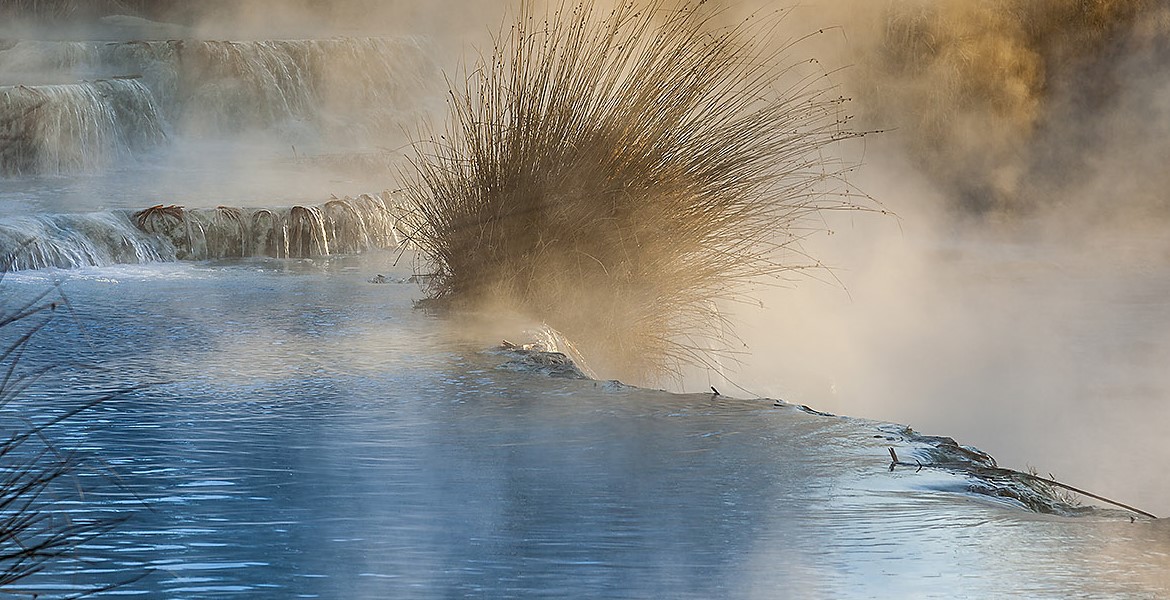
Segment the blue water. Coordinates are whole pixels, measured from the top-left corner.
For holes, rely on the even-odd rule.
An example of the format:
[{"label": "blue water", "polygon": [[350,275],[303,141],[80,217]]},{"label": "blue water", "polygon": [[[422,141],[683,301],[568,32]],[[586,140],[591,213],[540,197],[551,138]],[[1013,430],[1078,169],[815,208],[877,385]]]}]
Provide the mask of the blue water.
[{"label": "blue water", "polygon": [[966,492],[962,478],[942,472],[887,471],[890,427],[875,422],[815,415],[767,401],[680,395],[496,369],[506,357],[485,351],[496,338],[410,308],[422,292],[413,284],[366,282],[375,273],[405,274],[389,254],[361,258],[216,264],[166,264],[13,274],[2,283],[12,301],[58,283],[73,310],[59,309],[22,360],[26,368],[53,362],[62,368],[17,405],[39,419],[103,390],[144,382],[150,386],[118,396],[51,431],[56,444],[86,453],[87,467],[55,507],[78,518],[130,514],[129,520],[18,587],[52,596],[85,586],[139,578],[103,595],[160,598],[565,598],[985,598],[1158,598],[1170,592],[1170,527],[1105,511],[1082,517],[1044,516]]}]

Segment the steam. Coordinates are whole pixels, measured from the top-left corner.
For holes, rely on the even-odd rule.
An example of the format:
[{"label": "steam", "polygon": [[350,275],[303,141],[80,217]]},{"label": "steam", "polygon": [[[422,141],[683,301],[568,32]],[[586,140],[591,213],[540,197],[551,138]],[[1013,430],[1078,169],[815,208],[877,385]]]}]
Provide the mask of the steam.
[{"label": "steam", "polygon": [[[727,377],[748,390],[846,414],[898,421],[980,446],[1008,465],[1039,469],[1153,510],[1170,513],[1168,484],[1125,467],[1136,457],[1161,465],[1170,463],[1164,438],[1170,381],[1161,371],[1170,358],[1166,278],[1170,244],[1163,240],[1170,198],[1170,7],[1157,0],[823,0],[792,8],[774,33],[778,45],[822,29],[792,52],[816,58],[846,91],[868,128],[891,130],[854,148],[867,164],[852,182],[899,215],[895,218],[851,214],[826,221],[836,235],[808,240],[807,252],[835,268],[825,283],[804,279],[791,288],[760,287],[755,293],[765,308],[721,307],[745,341],[743,364],[725,363]],[[503,0],[358,0],[323,2],[311,0],[30,2],[8,3],[21,11],[36,3],[45,13],[22,23],[0,16],[0,38],[68,36],[68,26],[101,40],[156,39],[218,40],[201,57],[231,50],[218,43],[406,35],[426,37],[435,82],[492,49],[489,32],[500,31],[515,3]],[[189,123],[188,132],[254,124],[266,134],[257,142],[228,149],[192,143],[172,153],[188,180],[147,182],[126,209],[156,203],[208,206],[321,198],[393,187],[393,158],[380,152],[404,143],[392,130],[413,127],[421,115],[409,108],[372,132],[355,131],[329,119],[313,122],[297,107],[288,130],[272,132],[273,115],[236,115],[241,121],[218,122],[208,114],[165,112],[171,121]],[[412,89],[362,96],[344,86],[352,72],[319,83],[325,105],[351,115],[362,112],[346,102],[429,103]],[[778,11],[777,2],[727,0],[717,25],[734,25],[756,14]],[[679,388],[737,393],[718,374],[695,370]],[[325,156],[313,144],[330,136],[370,146]],[[78,78],[114,76],[78,68],[64,80],[32,82],[76,85]],[[402,74],[390,63],[372,69],[381,80]],[[143,68],[144,86],[157,75]],[[282,169],[262,168],[275,159]]]},{"label": "steam", "polygon": [[[930,177],[951,192],[953,205],[968,211],[1017,213],[1051,209],[1068,203],[1060,197],[1101,176],[1106,158],[1122,152],[1126,160],[1141,158],[1150,148],[1127,148],[1129,140],[1153,139],[1142,132],[1118,130],[1127,124],[1156,122],[1158,107],[1142,103],[1170,83],[1164,67],[1170,57],[1170,6],[1148,0],[1098,0],[1091,2],[997,0],[986,2],[900,0],[869,10],[871,22],[854,27],[863,54],[854,75],[859,95],[874,121],[899,128],[897,137]],[[1145,202],[1149,198],[1128,198],[1119,203]]]},{"label": "steam", "polygon": [[[1121,1],[860,2],[840,0],[800,10],[787,21],[788,28],[812,30],[835,25],[816,54],[852,93],[866,126],[893,131],[864,141],[864,166],[853,182],[899,215],[896,219],[855,216],[828,221],[837,235],[808,241],[808,251],[835,268],[825,283],[807,279],[792,287],[758,289],[763,308],[726,307],[745,341],[743,364],[725,363],[723,373],[693,373],[683,389],[744,389],[842,414],[906,423],[921,431],[946,434],[989,452],[1006,465],[1040,471],[1169,514],[1170,485],[1148,471],[1170,463],[1170,449],[1159,432],[1170,422],[1170,382],[1162,367],[1170,357],[1170,307],[1165,300],[1170,248],[1164,233],[1170,213],[1170,169],[1170,8],[1161,2]],[[735,19],[760,8],[747,6]]]},{"label": "steam", "polygon": [[[406,132],[423,120],[433,104],[441,103],[442,78],[437,56],[449,50],[407,21],[390,19],[388,4],[364,14],[357,8],[278,3],[72,2],[61,0],[16,8],[22,19],[0,20],[0,169],[5,176],[94,175],[93,179],[62,181],[71,198],[53,198],[47,209],[51,212],[120,208],[139,209],[153,204],[197,206],[314,204],[331,195],[358,195],[394,187],[393,169],[407,142]],[[94,181],[113,189],[93,192]],[[21,183],[5,184],[22,192]]]}]

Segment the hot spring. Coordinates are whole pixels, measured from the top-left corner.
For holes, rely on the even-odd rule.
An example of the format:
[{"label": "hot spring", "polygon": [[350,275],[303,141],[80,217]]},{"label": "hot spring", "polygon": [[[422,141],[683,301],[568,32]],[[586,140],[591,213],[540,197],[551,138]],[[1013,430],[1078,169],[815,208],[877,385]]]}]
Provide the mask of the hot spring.
[{"label": "hot spring", "polygon": [[[939,133],[923,146],[906,142],[914,127],[864,140],[864,165],[850,181],[897,215],[834,212],[804,248],[835,269],[757,288],[758,305],[721,304],[743,351],[638,387],[564,367],[577,349],[538,320],[495,312],[424,310],[430,267],[410,243],[410,197],[397,188],[419,120],[441,118],[452,65],[507,12],[495,2],[421,8],[400,3],[262,2],[246,11],[226,2],[201,7],[129,1],[83,5],[18,2],[0,40],[0,244],[9,265],[0,286],[6,315],[31,306],[45,309],[0,327],[8,346],[33,333],[8,359],[11,395],[0,411],[6,431],[21,432],[110,396],[42,431],[54,452],[81,460],[30,506],[60,522],[111,524],[0,589],[17,597],[130,596],[170,598],[287,597],[974,598],[1160,597],[1170,592],[1170,527],[1142,513],[1169,514],[1164,360],[1170,353],[1170,254],[1156,206],[1105,217],[1073,196],[1052,212],[978,212],[963,200],[986,191],[999,207],[1016,192],[1042,203],[1040,191],[1004,178],[963,179],[914,153],[959,142],[956,132]],[[836,3],[817,19],[797,10],[779,29],[817,30],[839,16]],[[871,102],[887,63],[842,80]],[[875,25],[844,20],[851,50],[866,50]],[[1049,477],[1141,510],[1127,510],[1001,467]],[[1135,110],[1137,92],[1120,88],[1111,116]],[[1045,144],[1063,137],[1050,128],[1019,144]],[[893,113],[884,105],[863,113],[879,127]],[[30,458],[38,450],[20,446],[0,460]]]}]

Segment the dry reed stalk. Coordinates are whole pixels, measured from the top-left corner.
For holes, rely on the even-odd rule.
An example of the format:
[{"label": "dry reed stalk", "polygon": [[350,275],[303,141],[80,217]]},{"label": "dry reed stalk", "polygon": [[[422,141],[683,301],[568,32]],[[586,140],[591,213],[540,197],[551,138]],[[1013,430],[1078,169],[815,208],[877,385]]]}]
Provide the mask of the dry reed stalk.
[{"label": "dry reed stalk", "polygon": [[446,132],[423,134],[404,177],[411,210],[406,229],[434,275],[429,293],[436,304],[471,310],[496,302],[543,321],[577,342],[600,373],[646,382],[694,363],[707,364],[714,358],[705,339],[723,326],[716,301],[742,299],[747,282],[817,265],[800,251],[799,242],[816,228],[819,211],[856,208],[843,176],[849,167],[825,157],[826,148],[837,142],[864,134],[850,130],[841,97],[822,70],[783,60],[792,44],[768,45],[781,16],[716,29],[710,20],[717,14],[697,4],[658,0],[620,3],[605,11],[591,0],[562,4],[539,16],[530,2],[522,2],[516,23],[496,37],[494,50],[451,87]]},{"label": "dry reed stalk", "polygon": [[[66,451],[53,444],[48,435],[52,428],[128,390],[121,390],[82,402],[45,421],[34,424],[20,417],[21,425],[6,432],[7,436],[0,440],[0,593],[36,595],[12,587],[63,559],[74,558],[77,549],[118,525],[125,518],[73,519],[59,505],[57,496],[68,484],[64,481],[75,475],[82,466],[82,457],[77,451]],[[55,364],[21,372],[17,367],[32,338],[47,325],[54,312],[65,302],[50,296],[57,288],[52,288],[14,306],[0,306],[0,329],[7,333],[21,325],[26,325],[0,352],[0,409],[9,410],[33,385],[57,368]],[[68,597],[80,597],[117,587],[126,581],[90,587],[71,593]],[[0,282],[8,270],[10,258],[0,263]]]}]

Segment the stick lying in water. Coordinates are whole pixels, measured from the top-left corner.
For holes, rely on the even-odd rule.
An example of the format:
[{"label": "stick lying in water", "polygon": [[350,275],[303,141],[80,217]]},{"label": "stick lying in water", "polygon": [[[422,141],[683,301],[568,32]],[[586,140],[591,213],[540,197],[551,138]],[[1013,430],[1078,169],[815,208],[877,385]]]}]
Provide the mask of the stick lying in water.
[{"label": "stick lying in water", "polygon": [[933,468],[965,471],[977,474],[996,475],[1007,477],[1021,477],[1066,489],[1075,493],[1104,502],[1152,519],[1158,519],[1158,517],[1150,513],[1120,502],[1113,500],[1055,480],[1028,473],[997,467],[990,467],[974,466],[962,463],[925,463],[917,462],[911,463],[900,461],[893,447],[888,447],[889,452],[892,459],[890,466],[892,472],[896,466],[916,467],[919,471],[923,468]]}]

